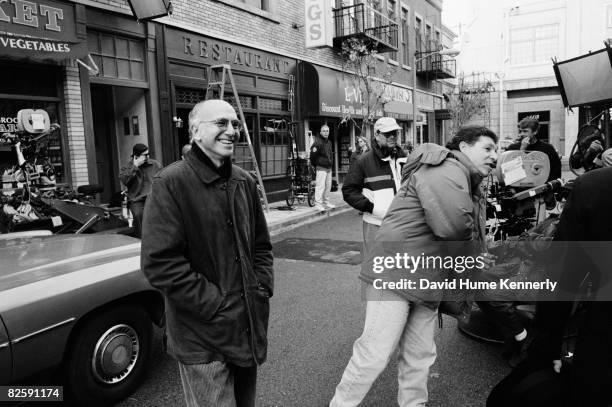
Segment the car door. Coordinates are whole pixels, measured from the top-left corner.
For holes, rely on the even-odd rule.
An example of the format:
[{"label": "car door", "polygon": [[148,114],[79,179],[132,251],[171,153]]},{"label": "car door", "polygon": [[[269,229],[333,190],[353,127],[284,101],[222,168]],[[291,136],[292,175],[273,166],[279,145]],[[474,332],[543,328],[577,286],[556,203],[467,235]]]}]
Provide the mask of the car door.
[{"label": "car door", "polygon": [[11,378],[12,366],[12,360],[11,349],[7,330],[1,316],[0,317],[0,385],[5,385],[9,383]]}]

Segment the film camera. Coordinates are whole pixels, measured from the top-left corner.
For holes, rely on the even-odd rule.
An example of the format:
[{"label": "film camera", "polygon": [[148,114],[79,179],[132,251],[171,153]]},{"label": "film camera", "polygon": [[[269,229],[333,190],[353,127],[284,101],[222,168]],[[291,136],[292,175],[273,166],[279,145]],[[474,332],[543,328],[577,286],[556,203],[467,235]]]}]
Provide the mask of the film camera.
[{"label": "film camera", "polygon": [[547,182],[550,172],[550,163],[548,157],[545,153],[537,151],[524,151],[515,150],[502,153],[499,158],[497,166],[493,174],[495,181],[489,185],[489,194],[487,200],[487,224],[489,228],[489,235],[493,236],[493,240],[503,240],[507,237],[520,235],[537,224],[539,219],[545,218],[547,206],[549,210],[568,196],[571,184],[561,179],[552,180]]},{"label": "film camera", "polygon": [[48,135],[59,129],[59,125],[50,123],[50,118],[46,111],[38,109],[23,109],[18,111],[16,131],[0,134],[0,171],[2,175],[2,189],[14,188],[24,184],[34,183],[40,186],[55,186],[55,170],[48,157],[47,151],[49,142]]}]

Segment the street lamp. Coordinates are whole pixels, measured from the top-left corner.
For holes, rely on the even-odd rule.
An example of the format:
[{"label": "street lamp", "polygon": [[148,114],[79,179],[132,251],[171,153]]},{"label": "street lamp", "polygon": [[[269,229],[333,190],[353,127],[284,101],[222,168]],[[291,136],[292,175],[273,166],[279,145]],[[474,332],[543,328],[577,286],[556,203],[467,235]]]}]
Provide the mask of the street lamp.
[{"label": "street lamp", "polygon": [[412,102],[413,106],[413,123],[412,140],[413,148],[416,147],[416,123],[417,117],[416,98],[417,88],[416,84],[417,78],[416,71],[418,63],[425,59],[435,55],[447,55],[453,57],[457,56],[461,52],[456,49],[450,48],[436,51],[432,51],[426,55],[419,58],[417,58],[417,54],[415,51],[414,57],[413,70],[412,68],[413,78],[413,98]]}]

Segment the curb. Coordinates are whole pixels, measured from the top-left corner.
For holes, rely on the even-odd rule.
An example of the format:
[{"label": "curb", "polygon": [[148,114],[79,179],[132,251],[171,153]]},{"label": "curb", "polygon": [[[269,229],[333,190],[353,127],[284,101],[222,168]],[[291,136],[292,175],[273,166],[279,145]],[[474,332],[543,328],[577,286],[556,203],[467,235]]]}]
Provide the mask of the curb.
[{"label": "curb", "polygon": [[271,237],[291,230],[295,228],[319,221],[327,217],[332,217],[344,213],[353,209],[353,208],[346,204],[344,204],[333,209],[322,212],[318,212],[318,211],[306,213],[300,216],[272,224],[268,224],[268,230]]}]

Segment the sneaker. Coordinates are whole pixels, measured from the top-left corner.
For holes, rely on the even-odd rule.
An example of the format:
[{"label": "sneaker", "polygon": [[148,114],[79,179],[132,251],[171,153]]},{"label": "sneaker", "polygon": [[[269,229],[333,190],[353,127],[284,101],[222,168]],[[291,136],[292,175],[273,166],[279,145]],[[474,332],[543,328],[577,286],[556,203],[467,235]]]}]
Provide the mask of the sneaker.
[{"label": "sneaker", "polygon": [[323,212],[327,210],[328,209],[324,206],[320,204],[316,204],[315,207],[315,209],[319,211],[319,212]]},{"label": "sneaker", "polygon": [[336,205],[335,205],[331,203],[327,203],[324,205],[326,205],[328,209],[332,209],[336,208]]}]

